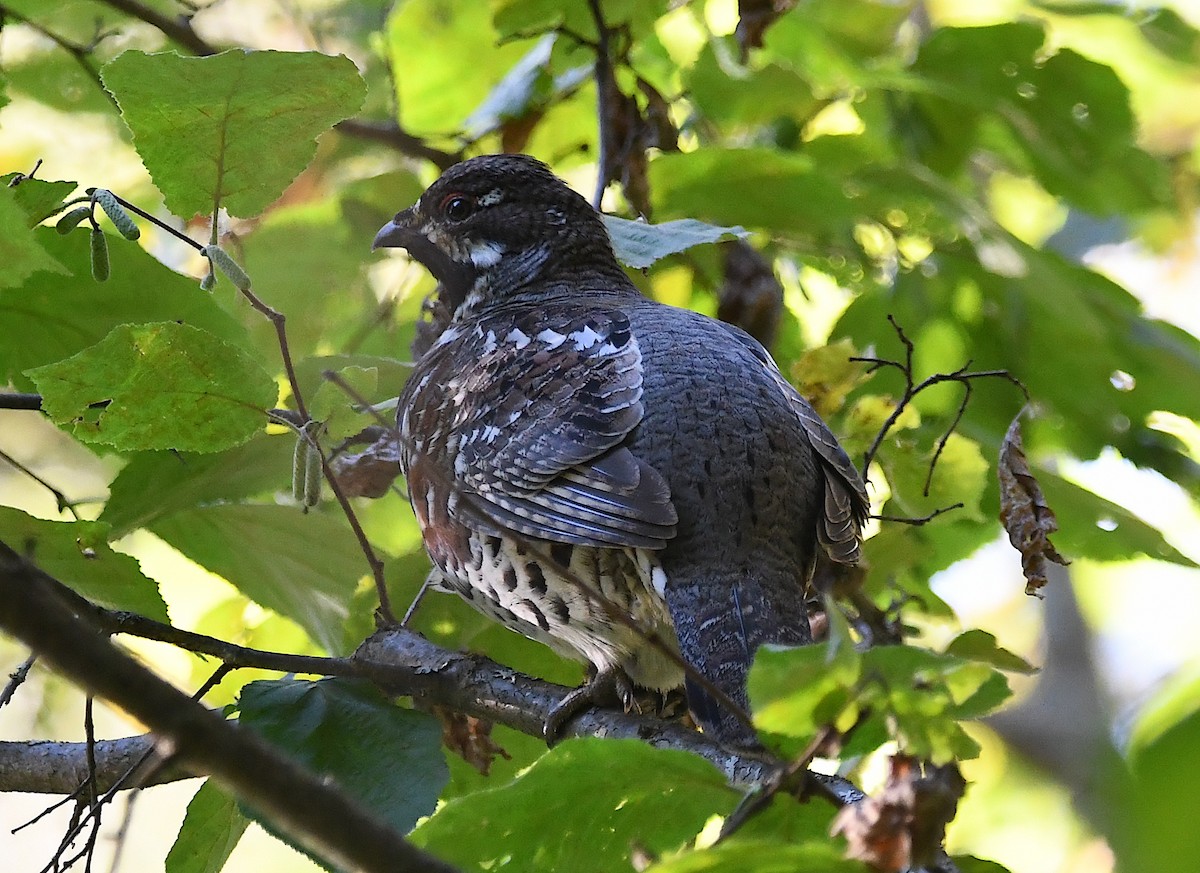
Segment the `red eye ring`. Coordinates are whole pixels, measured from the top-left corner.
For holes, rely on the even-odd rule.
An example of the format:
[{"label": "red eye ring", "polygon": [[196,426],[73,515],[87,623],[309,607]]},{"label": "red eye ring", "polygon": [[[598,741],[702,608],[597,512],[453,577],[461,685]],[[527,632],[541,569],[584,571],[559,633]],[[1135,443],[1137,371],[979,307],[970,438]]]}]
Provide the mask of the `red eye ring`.
[{"label": "red eye ring", "polygon": [[451,221],[457,222],[465,220],[475,211],[475,199],[464,194],[455,192],[447,195],[442,199],[439,209],[444,216]]}]

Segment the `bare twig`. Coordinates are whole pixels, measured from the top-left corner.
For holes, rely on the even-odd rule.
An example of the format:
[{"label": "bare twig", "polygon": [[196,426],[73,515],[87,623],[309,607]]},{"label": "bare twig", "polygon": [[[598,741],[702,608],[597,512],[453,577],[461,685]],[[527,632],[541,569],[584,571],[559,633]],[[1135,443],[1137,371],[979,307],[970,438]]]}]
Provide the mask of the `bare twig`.
[{"label": "bare twig", "polygon": [[138,0],[99,0],[105,5],[145,22],[161,32],[167,38],[196,55],[209,55],[217,53],[217,49],[197,34],[192,27],[190,16],[169,17],[160,13]]},{"label": "bare twig", "polygon": [[608,123],[609,111],[612,101],[613,74],[609,40],[610,32],[603,15],[599,0],[588,0],[588,5],[597,29],[597,40],[594,47],[596,58],[594,71],[597,93],[598,147],[598,173],[592,204],[595,209],[600,209],[604,193],[610,183],[609,172],[610,155],[613,145],[613,134]]},{"label": "bare twig", "polygon": [[103,87],[98,69],[91,61],[91,55],[99,41],[105,35],[100,35],[90,44],[81,44],[71,41],[13,9],[6,4],[0,4],[0,18],[9,18],[22,24],[54,42],[57,46],[71,56],[113,106],[117,105],[114,96]]},{"label": "bare twig", "polygon": [[370,401],[368,400],[338,373],[331,370],[325,370],[322,374],[323,378],[332,383],[350,399],[358,410],[370,414],[381,428],[388,431],[393,431],[397,428],[395,420],[390,421],[384,418]]},{"label": "bare twig", "polygon": [[892,314],[886,317],[893,327],[905,349],[904,361],[898,361],[864,356],[850,357],[851,361],[870,364],[869,373],[888,367],[898,370],[905,380],[905,391],[892,412],[881,427],[871,445],[864,454],[863,470],[867,471],[885,437],[917,394],[935,385],[950,382],[956,382],[968,387],[967,391],[951,425],[939,442],[931,460],[929,474],[926,479],[925,490],[927,495],[934,467],[950,435],[960,422],[970,395],[969,384],[972,380],[987,378],[1000,378],[1008,381],[1019,388],[1028,402],[1029,394],[1022,382],[1005,370],[969,371],[970,361],[960,368],[950,373],[933,374],[920,382],[915,382],[913,365],[914,345]]},{"label": "bare twig", "polygon": [[16,691],[26,679],[30,670],[37,659],[36,654],[32,654],[11,673],[5,687],[0,692],[0,708],[11,701]]},{"label": "bare twig", "polygon": [[965,507],[961,501],[947,506],[939,508],[923,516],[915,517],[884,515],[873,515],[869,517],[882,521],[895,522],[919,527],[924,525],[941,515]]},{"label": "bare twig", "polygon": [[[203,251],[204,246],[193,239],[185,233],[175,228],[153,215],[143,210],[129,201],[110,191],[109,193],[126,209],[149,221],[177,239],[198,251]],[[86,191],[90,195],[97,189],[89,187]],[[67,202],[64,206],[71,204]]]},{"label": "bare twig", "polygon": [[[298,431],[319,453],[323,478],[328,485],[351,528],[369,566],[380,603],[379,616],[386,624],[397,624],[391,607],[390,596],[386,588],[385,567],[372,546],[351,503],[330,465],[328,456],[315,436],[302,426]],[[282,314],[275,313],[279,320],[276,325],[280,342],[281,354],[285,355],[286,366],[299,413],[306,423],[311,420],[304,406],[298,382],[290,365],[290,355],[287,350]]]},{"label": "bare twig", "polygon": [[335,125],[335,129],[344,134],[360,139],[385,145],[401,153],[429,161],[442,170],[447,169],[463,159],[463,153],[459,151],[446,151],[430,145],[423,139],[406,131],[393,121],[380,122],[362,119],[347,119]]},{"label": "bare twig", "polygon": [[76,503],[68,499],[64,493],[26,466],[2,450],[0,450],[0,461],[10,465],[37,483],[52,494],[56,500],[58,512],[69,511],[76,521],[80,518],[76,509]]},{"label": "bare twig", "polygon": [[[718,842],[730,837],[752,818],[766,808],[777,793],[784,788],[791,790],[805,787],[811,775],[807,768],[817,753],[839,734],[830,724],[821,728],[802,752],[785,767],[776,771],[760,789],[747,795],[724,823],[718,838]],[[798,778],[802,780],[798,786]]]}]

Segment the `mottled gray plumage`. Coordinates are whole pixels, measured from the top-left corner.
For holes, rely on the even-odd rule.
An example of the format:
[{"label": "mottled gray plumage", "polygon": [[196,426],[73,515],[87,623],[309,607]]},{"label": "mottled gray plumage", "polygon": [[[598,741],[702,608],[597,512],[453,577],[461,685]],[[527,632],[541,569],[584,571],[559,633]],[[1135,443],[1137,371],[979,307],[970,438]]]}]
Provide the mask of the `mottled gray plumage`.
[{"label": "mottled gray plumage", "polygon": [[[820,547],[834,562],[856,563],[867,500],[860,477],[826,426],[751,336],[727,324],[645,299],[618,266],[599,214],[541,164],[523,155],[474,158],[450,169],[414,204],[381,230],[375,245],[403,246],[441,281],[441,301],[453,315],[448,327],[420,360],[399,401],[402,464],[426,546],[447,589],[456,591],[498,621],[593,665],[599,673],[662,691],[685,684],[680,670],[560,573],[558,564],[671,644],[705,677],[736,701],[745,704],[745,677],[755,649],[764,642],[803,644],[811,641],[804,594]],[[689,704],[703,727],[728,743],[749,745],[754,736],[700,687],[687,682]]]}]

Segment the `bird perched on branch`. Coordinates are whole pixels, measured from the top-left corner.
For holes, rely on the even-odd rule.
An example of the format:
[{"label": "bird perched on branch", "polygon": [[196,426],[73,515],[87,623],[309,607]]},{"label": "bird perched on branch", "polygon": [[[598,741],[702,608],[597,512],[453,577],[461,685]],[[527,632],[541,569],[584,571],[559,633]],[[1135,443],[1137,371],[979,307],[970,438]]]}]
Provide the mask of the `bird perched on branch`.
[{"label": "bird perched on branch", "polygon": [[643,297],[618,263],[600,215],[544,165],[525,155],[477,157],[454,166],[378,233],[373,246],[403,247],[438,279],[449,324],[416,365],[399,401],[398,426],[410,498],[442,588],[458,593],[491,618],[592,666],[593,679],[563,702],[546,726],[550,736],[582,705],[615,692],[628,708],[634,686],[663,691],[686,685],[689,707],[705,730],[729,745],[754,746],[754,732],[745,720],[747,671],[759,644],[812,642],[804,599],[819,552],[843,565],[857,563],[868,502],[862,481],[834,436],[755,340],[735,327]]}]

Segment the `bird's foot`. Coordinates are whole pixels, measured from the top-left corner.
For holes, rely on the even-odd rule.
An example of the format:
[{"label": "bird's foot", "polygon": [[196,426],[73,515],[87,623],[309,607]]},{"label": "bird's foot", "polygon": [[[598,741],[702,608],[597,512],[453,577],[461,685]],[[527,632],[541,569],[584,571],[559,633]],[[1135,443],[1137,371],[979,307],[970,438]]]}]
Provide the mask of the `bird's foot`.
[{"label": "bird's foot", "polygon": [[640,711],[632,682],[623,670],[615,667],[598,671],[580,686],[567,694],[550,710],[543,727],[543,735],[548,745],[553,746],[561,737],[562,730],[570,720],[589,708],[612,706],[618,703],[625,712]]}]

